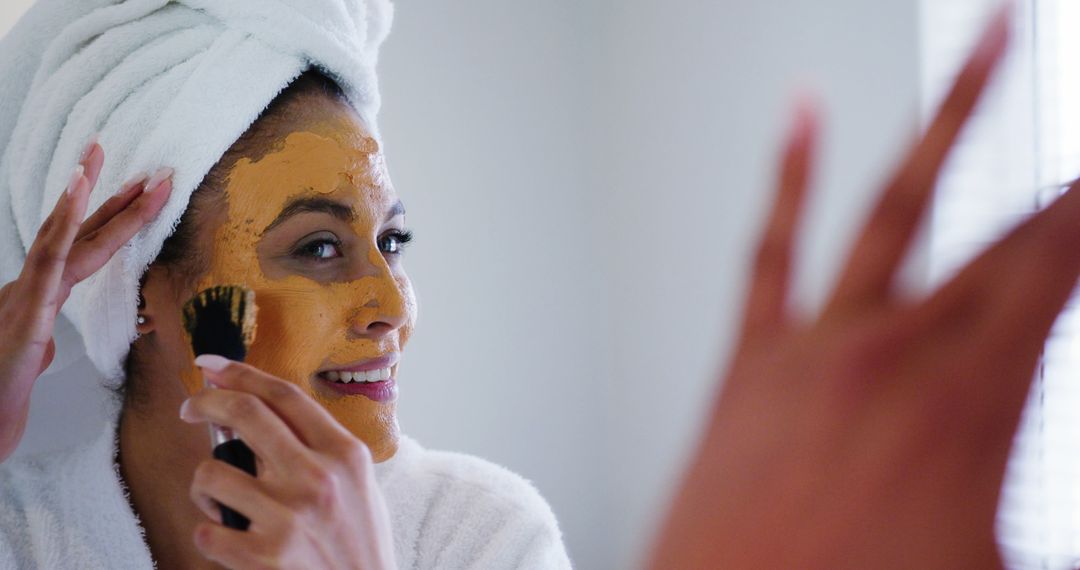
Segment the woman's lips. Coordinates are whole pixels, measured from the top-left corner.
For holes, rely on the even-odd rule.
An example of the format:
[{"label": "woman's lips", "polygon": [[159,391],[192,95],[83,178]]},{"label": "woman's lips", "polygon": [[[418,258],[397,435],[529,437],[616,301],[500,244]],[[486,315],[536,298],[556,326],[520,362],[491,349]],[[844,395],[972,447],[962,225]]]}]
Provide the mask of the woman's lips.
[{"label": "woman's lips", "polygon": [[[397,388],[394,376],[396,366],[352,372],[344,369],[323,371],[316,374],[317,381],[336,393],[344,395],[361,395],[377,402],[387,402],[395,400],[397,395]],[[391,359],[379,359],[367,362],[373,364],[379,364],[396,361],[396,357]]]},{"label": "woman's lips", "polygon": [[396,380],[392,377],[386,380],[370,382],[353,382],[347,383],[331,381],[321,375],[317,375],[318,382],[338,393],[344,395],[361,395],[377,402],[388,402],[396,400],[397,394]]},{"label": "woman's lips", "polygon": [[400,357],[400,353],[396,352],[391,352],[380,357],[368,360],[339,365],[331,364],[325,366],[317,373],[321,376],[333,371],[341,372],[345,371],[354,372],[364,372],[384,368],[391,368],[396,366]]}]

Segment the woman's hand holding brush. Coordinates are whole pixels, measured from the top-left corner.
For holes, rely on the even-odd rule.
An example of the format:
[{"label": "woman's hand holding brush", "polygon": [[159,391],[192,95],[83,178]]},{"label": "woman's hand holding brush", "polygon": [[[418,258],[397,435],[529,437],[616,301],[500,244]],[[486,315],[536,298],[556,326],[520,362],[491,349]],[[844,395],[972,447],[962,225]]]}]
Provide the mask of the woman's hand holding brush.
[{"label": "woman's hand holding brush", "polygon": [[[231,568],[352,568],[381,569],[394,568],[393,539],[387,508],[375,479],[374,464],[367,446],[338,423],[328,411],[294,385],[242,363],[204,354],[195,361],[215,388],[203,390],[182,405],[181,418],[189,422],[210,422],[236,430],[258,458],[257,477],[209,456],[197,468],[190,492],[193,500],[210,520],[199,524],[194,531],[195,544],[206,557]],[[220,503],[229,506],[251,520],[246,532],[222,525]]]},{"label": "woman's hand holding brush", "polygon": [[104,150],[94,139],[86,147],[66,189],[39,230],[17,279],[0,288],[0,461],[6,459],[16,448],[25,429],[33,383],[52,361],[55,353],[53,334],[56,317],[74,286],[101,268],[121,246],[157,215],[171,192],[171,169],[161,169],[152,177],[141,175],[125,184],[120,191],[84,221],[90,193],[96,184],[104,162]]}]

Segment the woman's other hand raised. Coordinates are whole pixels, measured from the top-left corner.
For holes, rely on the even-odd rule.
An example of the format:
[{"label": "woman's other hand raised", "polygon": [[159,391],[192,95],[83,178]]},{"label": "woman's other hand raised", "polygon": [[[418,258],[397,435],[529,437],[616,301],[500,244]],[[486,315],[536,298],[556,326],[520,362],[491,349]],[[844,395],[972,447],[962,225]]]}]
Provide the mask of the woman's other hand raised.
[{"label": "woman's other hand raised", "polygon": [[653,554],[652,568],[1001,568],[994,533],[995,514],[1011,444],[1042,345],[1080,275],[1080,193],[1076,184],[1052,206],[1025,221],[925,298],[909,300],[896,289],[897,272],[931,196],[940,167],[1006,48],[1009,27],[1008,6],[994,18],[924,136],[916,142],[886,186],[852,250],[831,297],[816,319],[799,318],[789,307],[789,277],[795,227],[801,215],[817,131],[814,112],[803,108],[785,149],[776,201],[758,250],[740,340],[720,394]]},{"label": "woman's other hand raised", "polygon": [[121,190],[84,221],[90,193],[96,184],[104,162],[104,151],[95,139],[86,146],[67,187],[38,231],[18,278],[0,288],[0,461],[6,459],[16,448],[26,427],[30,396],[34,382],[53,360],[55,353],[53,334],[56,317],[74,286],[101,268],[124,243],[157,215],[171,192],[171,169],[161,169],[153,176],[141,175],[125,184]]}]

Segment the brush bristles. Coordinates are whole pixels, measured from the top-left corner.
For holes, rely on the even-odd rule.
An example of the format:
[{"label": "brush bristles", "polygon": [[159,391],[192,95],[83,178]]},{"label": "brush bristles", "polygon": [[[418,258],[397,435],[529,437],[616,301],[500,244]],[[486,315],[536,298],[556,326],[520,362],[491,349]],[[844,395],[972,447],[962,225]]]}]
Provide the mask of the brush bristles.
[{"label": "brush bristles", "polygon": [[196,355],[208,353],[221,355],[234,360],[243,360],[247,349],[254,340],[256,307],[254,301],[254,292],[244,286],[234,285],[223,285],[209,288],[198,293],[184,305],[182,312],[182,320],[185,329],[191,337],[193,349]]}]

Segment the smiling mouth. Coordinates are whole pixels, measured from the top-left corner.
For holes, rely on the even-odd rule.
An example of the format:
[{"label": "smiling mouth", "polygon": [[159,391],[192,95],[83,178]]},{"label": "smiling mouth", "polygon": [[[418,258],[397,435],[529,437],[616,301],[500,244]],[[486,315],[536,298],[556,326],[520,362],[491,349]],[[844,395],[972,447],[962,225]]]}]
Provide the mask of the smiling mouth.
[{"label": "smiling mouth", "polygon": [[342,371],[335,370],[320,372],[317,376],[324,380],[340,384],[361,383],[373,383],[384,382],[391,378],[391,367],[384,368],[367,371]]}]

